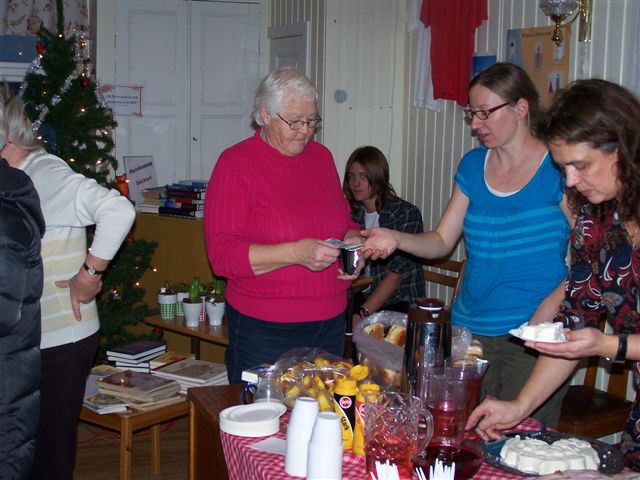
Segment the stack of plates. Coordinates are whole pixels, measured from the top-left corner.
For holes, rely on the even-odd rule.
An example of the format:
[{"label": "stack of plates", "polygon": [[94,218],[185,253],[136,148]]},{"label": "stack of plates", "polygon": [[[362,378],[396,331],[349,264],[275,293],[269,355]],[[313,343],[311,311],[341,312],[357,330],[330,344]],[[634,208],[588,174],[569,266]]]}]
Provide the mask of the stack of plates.
[{"label": "stack of plates", "polygon": [[273,435],[279,430],[279,417],[286,411],[286,407],[282,403],[266,402],[235,406],[227,408],[220,412],[220,428],[223,432],[234,435],[246,437],[257,437]]}]

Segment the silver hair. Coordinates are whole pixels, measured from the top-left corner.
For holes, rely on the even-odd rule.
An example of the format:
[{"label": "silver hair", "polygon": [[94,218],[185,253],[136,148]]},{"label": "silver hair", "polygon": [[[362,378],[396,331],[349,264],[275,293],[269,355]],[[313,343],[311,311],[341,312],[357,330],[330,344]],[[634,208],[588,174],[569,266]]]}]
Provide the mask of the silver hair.
[{"label": "silver hair", "polygon": [[8,88],[5,86],[0,88],[0,145],[4,145],[9,139],[19,148],[29,151],[41,148],[41,145],[33,131],[31,121],[28,119],[23,102],[10,94]]},{"label": "silver hair", "polygon": [[310,101],[318,102],[318,94],[313,84],[309,78],[292,67],[286,67],[281,69],[270,72],[261,82],[256,92],[254,103],[254,108],[252,114],[254,120],[260,127],[264,124],[260,116],[260,108],[264,107],[271,117],[281,111],[285,99],[289,97],[300,98]]}]

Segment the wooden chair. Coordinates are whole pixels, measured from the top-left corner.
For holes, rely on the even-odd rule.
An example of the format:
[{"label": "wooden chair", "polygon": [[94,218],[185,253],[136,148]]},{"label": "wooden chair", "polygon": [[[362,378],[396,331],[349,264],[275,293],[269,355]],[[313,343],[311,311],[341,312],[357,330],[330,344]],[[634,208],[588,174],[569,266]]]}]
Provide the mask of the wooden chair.
[{"label": "wooden chair", "polygon": [[[629,374],[632,367],[630,361],[623,364],[610,364],[609,377],[606,391],[595,388],[597,371],[601,357],[592,357],[588,359],[587,368],[583,385],[574,385],[570,386],[562,404],[560,420],[558,427],[559,431],[592,438],[596,438],[612,434],[620,431],[624,428],[632,403],[626,400],[627,383]],[[603,331],[606,322],[602,320],[598,327]],[[604,361],[603,366],[609,363]]]},{"label": "wooden chair", "polygon": [[451,303],[459,292],[463,277],[466,260],[459,261],[455,260],[449,260],[435,259],[433,260],[423,260],[424,270],[424,278],[425,282],[431,282],[447,286],[453,288]]}]

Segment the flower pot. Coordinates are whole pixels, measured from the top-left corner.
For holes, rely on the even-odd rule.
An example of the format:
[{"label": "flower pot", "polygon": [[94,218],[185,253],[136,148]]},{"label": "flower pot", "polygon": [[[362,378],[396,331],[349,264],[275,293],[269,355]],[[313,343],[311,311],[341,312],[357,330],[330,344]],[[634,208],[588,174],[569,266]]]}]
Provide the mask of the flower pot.
[{"label": "flower pot", "polygon": [[182,305],[184,299],[189,297],[189,293],[187,292],[178,292],[177,294],[176,315],[176,316],[180,317],[184,317],[184,313]]},{"label": "flower pot", "polygon": [[225,302],[206,302],[206,311],[209,325],[213,326],[217,326],[222,324],[222,319],[224,314],[225,308]]},{"label": "flower pot", "polygon": [[200,321],[200,317],[203,307],[201,302],[192,303],[187,301],[183,301],[182,305],[184,313],[185,319],[185,325],[188,327],[199,327]]},{"label": "flower pot", "polygon": [[167,294],[160,292],[157,296],[158,305],[160,310],[161,317],[164,319],[173,319],[176,313],[177,295],[175,294]]}]

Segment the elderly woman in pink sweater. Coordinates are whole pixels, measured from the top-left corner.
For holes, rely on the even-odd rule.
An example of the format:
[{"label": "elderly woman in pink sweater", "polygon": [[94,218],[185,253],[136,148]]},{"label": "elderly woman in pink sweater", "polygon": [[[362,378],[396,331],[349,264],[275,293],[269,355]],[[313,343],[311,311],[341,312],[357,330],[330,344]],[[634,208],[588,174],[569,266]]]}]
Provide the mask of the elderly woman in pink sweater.
[{"label": "elderly woman in pink sweater", "polygon": [[204,226],[209,259],[214,272],[227,278],[226,310],[229,332],[229,344],[225,357],[230,383],[239,383],[242,370],[263,363],[274,363],[281,354],[294,347],[318,347],[338,356],[343,354],[347,292],[351,280],[359,274],[360,266],[352,276],[344,275],[339,264],[340,250],[326,239],[336,238],[348,243],[360,243],[359,226],[351,220],[349,206],[342,192],[338,174],[331,153],[312,138],[321,120],[317,110],[317,92],[309,79],[294,69],[287,68],[271,72],[261,83],[256,94],[253,117],[259,128],[253,136],[229,148],[222,153],[213,171],[206,196]]}]

